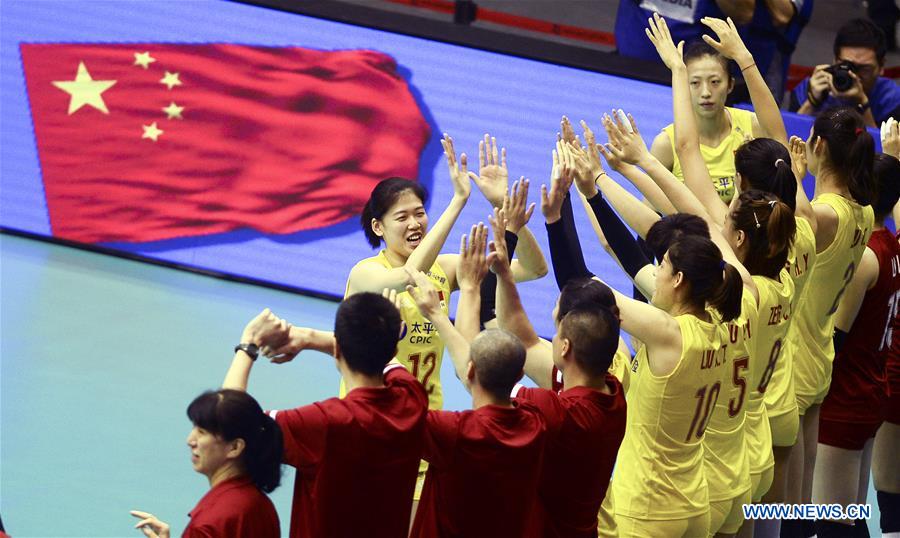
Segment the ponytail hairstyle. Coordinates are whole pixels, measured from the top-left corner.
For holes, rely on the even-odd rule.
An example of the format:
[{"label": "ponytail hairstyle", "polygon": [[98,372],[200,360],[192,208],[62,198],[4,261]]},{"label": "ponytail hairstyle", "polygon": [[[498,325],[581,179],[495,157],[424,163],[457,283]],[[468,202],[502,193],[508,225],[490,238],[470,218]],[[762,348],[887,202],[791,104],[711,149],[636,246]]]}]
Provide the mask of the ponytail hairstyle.
[{"label": "ponytail hairstyle", "polygon": [[671,245],[684,235],[698,235],[708,239],[710,236],[708,224],[699,216],[686,213],[675,213],[662,217],[649,228],[646,237],[646,243],[657,260],[661,261]]},{"label": "ponytail hairstyle", "polygon": [[279,486],[281,478],[281,465],[283,450],[283,441],[281,429],[270,416],[266,415],[255,399],[245,392],[229,389],[221,389],[217,391],[207,391],[196,398],[187,408],[187,415],[194,425],[203,429],[226,441],[244,439],[245,447],[240,456],[241,465],[255,485],[265,493],[270,493]]},{"label": "ponytail hairstyle", "polygon": [[741,190],[756,189],[773,194],[794,212],[796,205],[796,195],[798,187],[798,182],[793,173],[790,153],[784,145],[770,138],[756,138],[741,145],[735,153],[735,168],[742,180],[747,182],[747,188],[742,185]]},{"label": "ponytail hairstyle", "polygon": [[[876,154],[874,160],[874,175],[876,179],[878,194],[877,198],[873,203],[873,207],[876,223],[882,222],[891,212],[900,197],[900,160],[890,155],[884,154]],[[900,222],[894,224],[900,227]]]},{"label": "ponytail hairstyle", "polygon": [[743,282],[739,272],[735,267],[725,262],[719,249],[710,239],[694,235],[685,235],[671,245],[667,253],[674,273],[681,272],[684,280],[690,285],[689,296],[700,307],[711,306],[719,312],[723,322],[732,321],[740,315],[743,290]]},{"label": "ponytail hairstyle", "polygon": [[796,230],[794,213],[789,206],[770,193],[754,189],[741,193],[736,206],[729,214],[735,229],[744,232],[748,246],[748,251],[743,263],[751,275],[760,275],[775,279],[787,262],[789,250],[793,242]]},{"label": "ponytail hairstyle", "polygon": [[867,130],[862,118],[858,112],[850,108],[834,108],[825,111],[816,118],[813,128],[812,139],[821,138],[826,142],[829,165],[845,183],[855,201],[862,205],[869,205],[874,201],[876,194],[873,166],[875,151],[874,139]]},{"label": "ponytail hairstyle", "polygon": [[410,191],[420,199],[423,205],[427,202],[428,193],[418,182],[400,177],[392,177],[381,181],[376,185],[363,209],[360,218],[360,222],[368,242],[372,248],[378,248],[383,240],[372,230],[372,219],[381,220],[391,207],[404,192]]}]

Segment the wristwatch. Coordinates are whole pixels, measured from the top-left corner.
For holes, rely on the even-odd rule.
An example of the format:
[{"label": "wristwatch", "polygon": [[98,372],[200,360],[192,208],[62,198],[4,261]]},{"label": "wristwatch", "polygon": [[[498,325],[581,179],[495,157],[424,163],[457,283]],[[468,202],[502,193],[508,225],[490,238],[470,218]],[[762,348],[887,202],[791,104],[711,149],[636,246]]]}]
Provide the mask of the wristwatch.
[{"label": "wristwatch", "polygon": [[870,102],[867,100],[868,101],[864,104],[857,104],[855,108],[862,116],[870,107]]},{"label": "wristwatch", "polygon": [[259,352],[259,348],[256,344],[250,343],[241,343],[234,347],[234,352],[243,351],[250,357],[252,361],[256,361]]}]

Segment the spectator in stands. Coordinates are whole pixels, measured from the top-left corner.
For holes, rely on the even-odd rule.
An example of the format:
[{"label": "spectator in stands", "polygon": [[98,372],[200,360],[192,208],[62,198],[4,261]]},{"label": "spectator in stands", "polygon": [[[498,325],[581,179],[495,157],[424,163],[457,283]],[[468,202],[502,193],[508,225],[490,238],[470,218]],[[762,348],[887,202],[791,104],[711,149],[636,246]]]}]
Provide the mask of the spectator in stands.
[{"label": "spectator in stands", "polygon": [[620,0],[616,17],[615,32],[616,43],[619,54],[655,62],[659,62],[659,57],[654,47],[645,34],[648,19],[656,12],[665,18],[676,43],[683,40],[687,43],[698,40],[708,29],[699,21],[705,17],[725,18],[730,16],[739,25],[749,23],[753,17],[755,0],[698,0],[694,2],[675,2],[655,0]]},{"label": "spectator in stands", "polygon": [[784,99],[790,61],[801,32],[809,21],[815,0],[765,0],[756,3],[753,19],[749,25],[739,33],[746,44],[767,84],[779,105]]},{"label": "spectator in stands", "polygon": [[[784,94],[786,76],[792,54],[801,30],[809,20],[814,0],[699,0],[695,2],[675,2],[655,0],[620,0],[616,21],[615,34],[618,52],[622,55],[658,62],[659,58],[644,32],[648,18],[656,11],[665,18],[676,43],[683,40],[687,43],[700,40],[704,33],[709,33],[707,27],[699,22],[705,16],[723,19],[730,16],[739,28],[739,33],[753,56],[768,85],[779,103]],[[750,97],[744,88],[740,74],[734,71],[738,86],[730,96],[729,103],[748,101]]]},{"label": "spectator in stands", "polygon": [[817,65],[811,76],[803,81],[793,90],[790,110],[807,115],[816,115],[826,109],[841,106],[855,106],[862,115],[867,126],[875,127],[889,117],[900,118],[900,90],[892,80],[883,77],[886,43],[884,34],[875,24],[865,19],[855,19],[845,24],[838,32],[834,44],[834,63]]}]

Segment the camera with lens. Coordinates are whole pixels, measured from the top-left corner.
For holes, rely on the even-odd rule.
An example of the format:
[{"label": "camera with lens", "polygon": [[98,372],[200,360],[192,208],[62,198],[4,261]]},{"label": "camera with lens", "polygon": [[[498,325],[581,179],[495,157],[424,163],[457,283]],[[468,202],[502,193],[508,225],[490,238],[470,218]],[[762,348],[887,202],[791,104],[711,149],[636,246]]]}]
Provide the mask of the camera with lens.
[{"label": "camera with lens", "polygon": [[833,65],[832,65],[824,70],[832,74],[832,83],[835,89],[839,92],[844,92],[852,88],[854,84],[854,80],[850,73],[856,73],[857,69],[856,65],[854,63],[847,61],[842,61]]}]

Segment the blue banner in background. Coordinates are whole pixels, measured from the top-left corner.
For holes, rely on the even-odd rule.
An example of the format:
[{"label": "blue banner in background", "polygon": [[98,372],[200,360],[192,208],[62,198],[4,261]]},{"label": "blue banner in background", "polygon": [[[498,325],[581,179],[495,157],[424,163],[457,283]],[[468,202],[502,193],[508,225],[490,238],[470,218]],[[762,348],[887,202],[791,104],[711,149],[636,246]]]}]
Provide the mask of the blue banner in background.
[{"label": "blue banner in background", "polygon": [[[458,151],[469,154],[470,169],[477,169],[477,143],[488,132],[507,150],[511,180],[523,176],[531,179],[530,199],[537,202],[541,183],[549,183],[551,153],[562,114],[575,122],[583,118],[599,133],[601,114],[619,107],[634,115],[647,141],[672,119],[671,94],[667,87],[463,47],[234,3],[193,2],[47,1],[2,3],[2,105],[0,217],[3,226],[44,235],[52,235],[20,49],[22,43],[122,44],[127,43],[190,44],[224,43],[257,46],[302,47],[327,51],[369,49],[392,57],[432,131],[419,158],[419,180],[430,190],[429,217],[434,223],[453,194],[439,141],[442,132],[453,136]],[[228,232],[142,243],[120,242],[102,245],[153,258],[342,296],[348,271],[358,260],[373,255],[355,218],[323,228],[282,235],[269,235],[247,228]],[[575,213],[588,267],[617,289],[630,294],[631,282],[602,250],[580,208]],[[520,286],[525,306],[541,335],[554,333],[550,310],[558,293],[552,276]],[[455,252],[461,235],[474,223],[487,221],[490,206],[475,189],[442,251]],[[789,133],[807,137],[811,123],[810,118],[785,114]],[[546,254],[550,257],[539,210],[530,225]],[[349,130],[339,136],[351,138],[360,134]],[[76,72],[66,67],[70,79]]]}]

